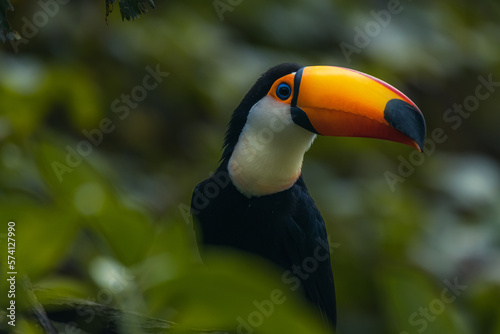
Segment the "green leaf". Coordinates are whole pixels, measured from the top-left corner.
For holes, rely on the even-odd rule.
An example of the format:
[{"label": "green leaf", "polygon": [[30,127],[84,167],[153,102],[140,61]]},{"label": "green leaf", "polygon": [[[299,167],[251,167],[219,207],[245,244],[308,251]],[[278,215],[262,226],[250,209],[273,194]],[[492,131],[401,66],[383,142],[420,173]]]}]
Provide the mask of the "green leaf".
[{"label": "green leaf", "polygon": [[15,222],[15,269],[20,274],[28,274],[31,279],[36,280],[46,274],[55,270],[65,256],[67,251],[71,246],[78,228],[76,222],[77,218],[75,214],[69,211],[55,210],[53,207],[41,205],[33,201],[26,201],[20,202],[12,200],[13,201],[4,201],[0,207],[0,221],[5,222],[11,221]]},{"label": "green leaf", "polygon": [[125,265],[131,265],[143,260],[149,249],[150,244],[154,237],[154,232],[153,228],[145,217],[140,213],[129,209],[123,208],[109,208],[94,218],[89,219],[90,224],[106,242],[110,247],[115,258]]},{"label": "green leaf", "polygon": [[282,272],[255,258],[238,253],[225,252],[208,254],[204,258],[206,265],[194,266],[177,277],[153,288],[147,293],[151,296],[156,297],[161,294],[164,299],[163,305],[168,305],[171,314],[174,309],[176,317],[172,320],[178,324],[177,329],[179,333],[191,330],[235,330],[239,332],[278,333],[325,333],[318,314],[308,307],[307,303],[298,299],[296,294],[291,286],[280,280]]}]

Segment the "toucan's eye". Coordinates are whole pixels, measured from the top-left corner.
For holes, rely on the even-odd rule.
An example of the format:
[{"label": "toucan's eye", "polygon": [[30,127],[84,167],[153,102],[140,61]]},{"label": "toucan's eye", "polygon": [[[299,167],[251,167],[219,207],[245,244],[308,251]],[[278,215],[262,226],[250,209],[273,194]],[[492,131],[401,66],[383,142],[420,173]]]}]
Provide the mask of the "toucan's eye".
[{"label": "toucan's eye", "polygon": [[279,84],[276,90],[276,96],[282,100],[285,100],[289,98],[291,94],[291,88],[288,84],[284,83],[280,83],[282,84]]}]

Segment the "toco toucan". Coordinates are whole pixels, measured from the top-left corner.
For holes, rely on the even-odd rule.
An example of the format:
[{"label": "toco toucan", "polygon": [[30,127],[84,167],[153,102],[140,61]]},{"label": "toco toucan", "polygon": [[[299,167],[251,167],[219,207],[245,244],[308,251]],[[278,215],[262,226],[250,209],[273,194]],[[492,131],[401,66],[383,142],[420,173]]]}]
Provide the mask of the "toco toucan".
[{"label": "toco toucan", "polygon": [[[390,85],[372,76],[350,69],[331,66],[302,66],[290,63],[285,63],[271,68],[259,78],[234,111],[226,133],[220,165],[214,175],[196,186],[190,208],[200,227],[202,245],[229,247],[251,253],[268,260],[296,276],[300,283],[300,291],[319,311],[330,329],[336,326],[336,311],[334,283],[329,254],[318,250],[328,249],[327,235],[323,219],[308,191],[301,174],[303,157],[317,135],[365,137],[384,139],[406,144],[422,151],[426,130],[424,117],[418,107],[405,95]],[[299,275],[297,270],[307,258],[317,259],[317,266],[305,275]]]}]

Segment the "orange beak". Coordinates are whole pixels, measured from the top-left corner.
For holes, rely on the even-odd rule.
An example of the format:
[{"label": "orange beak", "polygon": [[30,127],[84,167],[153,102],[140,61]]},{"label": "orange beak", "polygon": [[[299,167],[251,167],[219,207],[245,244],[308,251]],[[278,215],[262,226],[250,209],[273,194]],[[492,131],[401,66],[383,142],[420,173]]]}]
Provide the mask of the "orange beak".
[{"label": "orange beak", "polygon": [[376,78],[354,70],[339,67],[327,66],[311,66],[302,68],[295,74],[291,107],[292,118],[296,124],[312,132],[328,136],[366,137],[384,139],[409,145],[422,151],[424,145],[426,129],[424,117],[419,109],[409,98],[392,86]]}]

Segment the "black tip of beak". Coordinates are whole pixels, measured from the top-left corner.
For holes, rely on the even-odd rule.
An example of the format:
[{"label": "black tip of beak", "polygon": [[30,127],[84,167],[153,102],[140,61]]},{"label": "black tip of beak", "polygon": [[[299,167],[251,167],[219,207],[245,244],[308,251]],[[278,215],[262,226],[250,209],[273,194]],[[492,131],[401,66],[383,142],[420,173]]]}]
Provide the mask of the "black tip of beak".
[{"label": "black tip of beak", "polygon": [[421,112],[417,110],[414,106],[400,99],[391,99],[386,105],[384,112],[384,118],[392,127],[404,134],[417,143],[421,152],[423,150],[426,133],[426,127],[425,120]]}]

